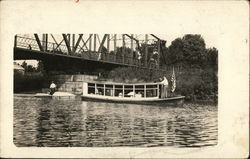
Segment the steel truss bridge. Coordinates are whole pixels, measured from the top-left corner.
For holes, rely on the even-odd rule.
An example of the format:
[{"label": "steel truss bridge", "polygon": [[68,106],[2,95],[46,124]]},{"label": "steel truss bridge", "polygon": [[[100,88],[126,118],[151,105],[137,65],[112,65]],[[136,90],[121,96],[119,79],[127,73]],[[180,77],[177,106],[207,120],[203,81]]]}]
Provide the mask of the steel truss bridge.
[{"label": "steel truss bridge", "polygon": [[[166,41],[162,40],[153,34],[140,35],[130,34],[102,34],[104,35],[96,34],[55,34],[57,35],[49,34],[24,34],[20,35],[16,35],[14,41],[14,60],[21,60],[30,59],[43,60],[50,59],[50,65],[54,63],[53,67],[56,67],[55,63],[59,63],[61,59],[75,59],[82,62],[86,61],[92,64],[91,65],[85,64],[85,67],[98,65],[102,67],[105,65],[99,65],[99,63],[107,65],[118,66],[130,66],[151,69],[164,69],[161,64],[162,50],[162,45],[164,45]],[[68,66],[73,63],[67,62]]]}]

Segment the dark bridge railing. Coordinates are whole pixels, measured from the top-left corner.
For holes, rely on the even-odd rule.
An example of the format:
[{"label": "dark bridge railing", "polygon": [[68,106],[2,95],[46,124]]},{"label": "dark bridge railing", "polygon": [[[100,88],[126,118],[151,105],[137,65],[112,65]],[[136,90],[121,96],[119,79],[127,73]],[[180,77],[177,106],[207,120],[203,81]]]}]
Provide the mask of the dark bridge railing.
[{"label": "dark bridge railing", "polygon": [[[61,55],[88,60],[97,61],[106,63],[119,64],[119,65],[134,66],[144,68],[152,69],[156,69],[157,67],[156,65],[152,64],[151,63],[148,67],[144,66],[143,62],[141,60],[133,58],[134,57],[128,57],[115,54],[90,51],[83,50],[85,49],[81,47],[79,47],[73,52],[69,52],[67,47],[66,45],[49,42],[47,42],[41,41],[41,45],[46,49],[41,50],[36,40],[36,39],[26,37],[16,36],[15,37],[15,48],[20,48],[29,50],[34,51],[38,51],[41,53],[52,54]],[[71,45],[71,50],[73,50],[73,48]]]}]

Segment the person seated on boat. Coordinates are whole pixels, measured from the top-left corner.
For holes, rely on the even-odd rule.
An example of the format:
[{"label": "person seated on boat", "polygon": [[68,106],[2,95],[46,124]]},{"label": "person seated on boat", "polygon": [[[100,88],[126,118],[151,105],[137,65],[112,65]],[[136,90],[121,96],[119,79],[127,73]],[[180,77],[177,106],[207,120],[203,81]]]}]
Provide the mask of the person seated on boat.
[{"label": "person seated on boat", "polygon": [[141,92],[139,92],[135,94],[136,99],[137,98],[141,98],[142,96]]},{"label": "person seated on boat", "polygon": [[162,86],[161,91],[161,98],[166,98],[167,96],[167,95],[168,81],[166,77],[164,76],[162,81],[161,82]]},{"label": "person seated on boat", "polygon": [[111,88],[110,92],[110,96],[113,96],[114,94],[114,92]]},{"label": "person seated on boat", "polygon": [[133,92],[129,92],[127,95],[130,97],[134,97],[135,96],[135,92],[131,91]]},{"label": "person seated on boat", "polygon": [[119,96],[119,97],[123,97],[123,95],[120,91]]},{"label": "person seated on boat", "polygon": [[106,89],[105,95],[107,96],[111,96],[111,93],[109,89]]},{"label": "person seated on boat", "polygon": [[99,92],[97,88],[95,88],[95,94],[99,94]]},{"label": "person seated on boat", "polygon": [[104,93],[103,94],[104,90],[100,88],[98,88],[98,93],[99,95],[103,95]]},{"label": "person seated on boat", "polygon": [[55,93],[56,89],[56,83],[55,85],[54,81],[52,81],[50,87],[50,95],[53,95]]}]

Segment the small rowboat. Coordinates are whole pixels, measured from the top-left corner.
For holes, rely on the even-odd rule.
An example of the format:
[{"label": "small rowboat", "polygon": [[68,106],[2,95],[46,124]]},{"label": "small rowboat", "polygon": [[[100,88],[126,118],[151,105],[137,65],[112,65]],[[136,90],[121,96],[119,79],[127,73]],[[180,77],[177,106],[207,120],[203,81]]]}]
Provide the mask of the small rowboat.
[{"label": "small rowboat", "polygon": [[48,98],[60,100],[74,100],[76,99],[76,95],[66,92],[56,92],[52,95],[47,94],[49,93],[45,94],[47,93],[38,93],[33,96],[35,97]]},{"label": "small rowboat", "polygon": [[83,82],[83,87],[82,100],[91,101],[109,102],[116,103],[121,103],[142,104],[146,104],[153,105],[151,104],[164,105],[182,105],[184,100],[185,96],[177,96],[162,98],[160,96],[162,83],[116,83],[103,81],[99,81],[97,82]]}]

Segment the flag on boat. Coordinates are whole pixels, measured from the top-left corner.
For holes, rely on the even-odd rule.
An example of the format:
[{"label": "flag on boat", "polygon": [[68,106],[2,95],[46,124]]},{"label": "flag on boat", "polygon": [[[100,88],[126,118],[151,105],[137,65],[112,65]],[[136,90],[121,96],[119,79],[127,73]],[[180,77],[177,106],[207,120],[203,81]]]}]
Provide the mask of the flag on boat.
[{"label": "flag on boat", "polygon": [[173,68],[173,73],[171,78],[172,86],[171,92],[174,92],[176,88],[176,79],[174,70],[174,66]]}]

